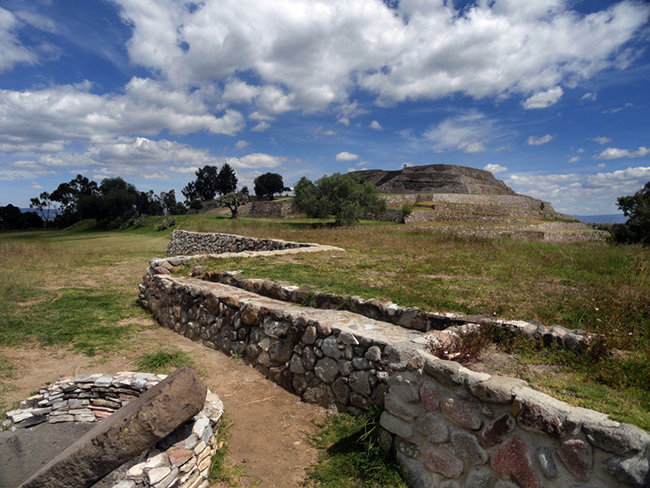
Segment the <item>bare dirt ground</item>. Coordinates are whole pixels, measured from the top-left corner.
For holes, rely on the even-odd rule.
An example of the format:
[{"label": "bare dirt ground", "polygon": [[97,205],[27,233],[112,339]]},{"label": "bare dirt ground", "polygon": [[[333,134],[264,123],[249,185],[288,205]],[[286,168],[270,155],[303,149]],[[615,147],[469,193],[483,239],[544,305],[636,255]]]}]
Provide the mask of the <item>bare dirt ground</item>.
[{"label": "bare dirt ground", "polygon": [[[320,407],[300,402],[298,398],[267,380],[256,371],[242,362],[198,344],[150,322],[150,326],[142,330],[130,341],[131,347],[117,354],[89,357],[61,349],[25,348],[1,348],[0,353],[15,367],[3,399],[10,403],[19,402],[46,384],[78,373],[95,372],[111,373],[136,369],[137,359],[149,351],[167,347],[186,352],[192,357],[195,367],[210,390],[218,394],[224,403],[230,436],[228,447],[230,462],[243,468],[245,475],[240,480],[240,486],[275,487],[291,488],[300,486],[305,477],[305,469],[317,460],[317,450],[308,443],[308,434],[317,431],[313,421],[325,419],[326,411]],[[222,486],[217,483],[210,485],[215,488]]]}]

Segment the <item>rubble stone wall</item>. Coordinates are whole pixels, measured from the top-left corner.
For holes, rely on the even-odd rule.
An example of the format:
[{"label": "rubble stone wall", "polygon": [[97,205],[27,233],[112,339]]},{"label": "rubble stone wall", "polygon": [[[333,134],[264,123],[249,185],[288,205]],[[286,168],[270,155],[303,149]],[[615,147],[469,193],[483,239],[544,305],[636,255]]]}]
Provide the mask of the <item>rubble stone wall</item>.
[{"label": "rubble stone wall", "polygon": [[[195,488],[208,486],[207,479],[212,456],[218,448],[217,432],[223,413],[223,405],[218,396],[208,391],[203,410],[158,443],[155,447],[144,452],[128,466],[123,466],[105,477],[114,484],[103,484],[115,488],[134,488],[163,487]],[[27,428],[43,423],[88,422],[99,422],[162,380],[167,376],[147,373],[122,372],[114,374],[80,374],[72,378],[62,379],[47,387],[40,389],[38,393],[23,401],[18,409],[6,413],[8,428]]]},{"label": "rubble stone wall", "polygon": [[[650,480],[649,463],[650,435],[636,427],[611,420],[604,414],[566,404],[534,390],[524,381],[470,371],[457,363],[436,358],[427,352],[425,334],[348,311],[316,309],[269,298],[225,284],[171,276],[160,267],[149,268],[140,289],[140,302],[151,310],[160,324],[198,342],[229,354],[236,354],[280,386],[300,396],[305,401],[356,413],[372,402],[383,407],[381,419],[383,442],[394,449],[403,469],[415,487],[475,488],[600,487],[630,486],[647,487]],[[284,293],[292,293],[296,287],[284,287]]]},{"label": "rubble stone wall", "polygon": [[219,254],[229,252],[264,251],[272,251],[307,247],[312,246],[309,244],[296,243],[272,239],[261,239],[249,237],[218,233],[203,233],[178,230],[174,230],[167,248],[167,253],[173,255]]}]

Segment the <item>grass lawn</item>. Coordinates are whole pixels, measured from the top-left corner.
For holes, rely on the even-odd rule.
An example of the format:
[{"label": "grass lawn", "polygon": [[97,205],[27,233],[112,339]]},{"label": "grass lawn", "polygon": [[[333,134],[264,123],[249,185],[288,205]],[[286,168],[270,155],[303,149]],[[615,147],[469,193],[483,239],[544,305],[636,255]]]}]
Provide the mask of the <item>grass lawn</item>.
[{"label": "grass lawn", "polygon": [[[471,314],[494,314],[503,318],[531,320],[605,334],[608,339],[603,353],[580,358],[563,351],[538,351],[529,346],[514,350],[521,364],[553,364],[556,368],[553,375],[524,377],[535,386],[563,400],[610,413],[614,417],[650,430],[650,249],[589,243],[555,244],[460,237],[387,223],[366,222],[350,228],[330,228],[328,222],[302,219],[241,219],[235,222],[222,215],[208,214],[176,217],[176,228],[205,232],[219,232],[334,245],[344,248],[347,252],[288,255],[282,257],[220,260],[209,264],[213,269],[228,270],[241,269],[247,277],[265,277],[333,292],[355,294],[366,298],[385,297],[403,306],[417,306],[425,310]],[[163,256],[172,229],[156,232],[154,227],[160,218],[150,218],[143,228],[104,232],[86,223],[64,231],[41,231],[0,234],[0,345],[13,346],[28,343],[70,346],[88,354],[114,350],[126,341],[136,325],[120,325],[147,314],[136,303],[139,284],[149,258]],[[0,370],[0,389],[3,377],[12,373]]]}]

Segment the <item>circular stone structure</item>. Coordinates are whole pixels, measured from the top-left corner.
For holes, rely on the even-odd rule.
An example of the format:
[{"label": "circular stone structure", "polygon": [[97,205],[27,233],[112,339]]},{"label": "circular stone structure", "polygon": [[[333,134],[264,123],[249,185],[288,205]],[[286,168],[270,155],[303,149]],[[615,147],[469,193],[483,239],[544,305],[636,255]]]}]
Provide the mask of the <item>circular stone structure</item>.
[{"label": "circular stone structure", "polygon": [[[62,379],[44,388],[21,403],[18,409],[7,412],[7,418],[1,425],[7,430],[0,433],[0,486],[18,486],[43,465],[96,424],[167,377],[149,373],[122,372],[114,374],[81,374],[71,378]],[[207,479],[212,457],[218,446],[216,434],[223,414],[223,404],[217,395],[208,391],[203,409],[154,446],[106,476],[93,486],[100,488],[195,488],[208,486]]]}]

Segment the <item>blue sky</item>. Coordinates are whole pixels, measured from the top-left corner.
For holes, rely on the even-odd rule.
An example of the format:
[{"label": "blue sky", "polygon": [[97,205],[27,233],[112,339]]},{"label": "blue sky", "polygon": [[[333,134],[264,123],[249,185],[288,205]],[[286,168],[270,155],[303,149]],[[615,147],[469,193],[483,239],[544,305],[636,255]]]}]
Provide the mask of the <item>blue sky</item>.
[{"label": "blue sky", "polygon": [[405,164],[457,164],[489,170],[518,192],[551,201],[557,210],[578,215],[616,213],[616,197],[638,191],[650,178],[650,6],[649,2],[590,0],[480,0],[475,2],[444,0],[106,0],[4,0],[0,5],[0,205],[28,206],[29,199],[81,174],[96,179],[119,176],[145,190],[180,192],[199,166],[228,163],[236,169],[241,185],[252,185],[253,178],[268,171],[282,174],[286,185],[293,185],[303,174],[313,180],[325,174],[361,169],[399,169]]}]

